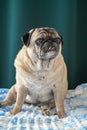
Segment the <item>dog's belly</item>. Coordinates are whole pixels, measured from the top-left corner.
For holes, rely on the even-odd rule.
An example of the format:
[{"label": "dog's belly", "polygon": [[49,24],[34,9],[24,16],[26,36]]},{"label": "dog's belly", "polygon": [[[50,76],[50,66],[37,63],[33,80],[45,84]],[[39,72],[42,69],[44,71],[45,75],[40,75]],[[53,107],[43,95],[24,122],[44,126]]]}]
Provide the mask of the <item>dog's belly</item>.
[{"label": "dog's belly", "polygon": [[35,104],[39,103],[43,103],[48,102],[52,100],[53,100],[53,95],[52,90],[48,84],[47,86],[44,82],[43,84],[38,84],[32,85],[28,88],[28,92],[29,92],[27,96],[25,101],[31,103]]}]

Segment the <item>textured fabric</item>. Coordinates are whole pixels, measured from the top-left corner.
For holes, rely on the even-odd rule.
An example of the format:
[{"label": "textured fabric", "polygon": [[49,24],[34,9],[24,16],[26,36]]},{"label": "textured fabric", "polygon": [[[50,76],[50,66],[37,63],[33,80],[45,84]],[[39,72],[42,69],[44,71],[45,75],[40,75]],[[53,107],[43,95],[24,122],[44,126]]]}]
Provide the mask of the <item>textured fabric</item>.
[{"label": "textured fabric", "polygon": [[[54,115],[55,111],[56,111],[55,108],[51,111],[51,116],[44,116],[39,108],[39,107],[31,105],[29,106],[28,104],[24,104],[22,108],[21,112],[14,116],[9,113],[9,111],[14,105],[13,106],[1,107],[0,110],[0,130],[87,130],[87,84],[82,84],[78,86],[77,86],[75,90],[69,90],[68,94],[65,100],[65,105],[66,117],[62,119],[59,119],[57,115]],[[4,99],[8,91],[8,89],[0,89],[0,101]]]}]

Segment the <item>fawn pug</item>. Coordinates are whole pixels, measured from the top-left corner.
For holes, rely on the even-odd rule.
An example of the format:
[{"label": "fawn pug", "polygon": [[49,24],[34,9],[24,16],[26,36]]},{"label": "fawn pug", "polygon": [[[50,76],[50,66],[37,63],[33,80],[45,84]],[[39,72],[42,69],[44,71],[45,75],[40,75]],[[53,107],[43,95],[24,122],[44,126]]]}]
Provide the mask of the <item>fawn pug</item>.
[{"label": "fawn pug", "polygon": [[[41,108],[45,114],[49,114],[49,112],[51,108],[56,106],[56,110],[59,117],[64,117],[65,113],[64,108],[64,99],[67,93],[68,87],[67,74],[67,70],[66,65],[63,58],[61,50],[62,48],[63,42],[62,38],[57,31],[53,28],[45,27],[41,27],[43,28],[38,28],[32,29],[22,37],[22,39],[23,43],[24,43],[22,48],[17,55],[15,60],[14,63],[16,70],[16,82],[10,89],[6,97],[3,101],[0,102],[0,106],[4,105],[12,105],[14,102],[15,104],[14,108],[10,111],[10,113],[15,115],[16,114],[20,111],[24,102],[25,101],[32,104],[39,104]],[[16,104],[15,102],[16,100]]]}]

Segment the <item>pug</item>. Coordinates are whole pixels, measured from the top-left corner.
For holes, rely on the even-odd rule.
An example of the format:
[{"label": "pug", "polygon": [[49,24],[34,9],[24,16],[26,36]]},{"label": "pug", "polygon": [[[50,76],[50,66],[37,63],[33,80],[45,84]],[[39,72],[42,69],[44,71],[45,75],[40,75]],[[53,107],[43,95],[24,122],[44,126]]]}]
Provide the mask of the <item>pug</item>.
[{"label": "pug", "polygon": [[23,46],[22,48],[17,55],[14,62],[14,65],[16,69],[16,83],[10,88],[8,93],[6,97],[3,101],[0,102],[0,106],[4,106],[15,104],[14,108],[9,112],[14,115],[18,113],[21,109],[24,102],[31,104],[39,105],[44,114],[48,115],[50,114],[50,110],[54,107],[56,107],[56,111],[59,118],[63,118],[65,116],[64,105],[64,99],[67,93],[68,88],[67,71],[66,65],[63,58],[61,50],[62,50],[63,40],[62,38],[57,31],[53,28],[45,27],[41,27],[43,28],[38,28],[32,29],[24,35],[22,37]]}]

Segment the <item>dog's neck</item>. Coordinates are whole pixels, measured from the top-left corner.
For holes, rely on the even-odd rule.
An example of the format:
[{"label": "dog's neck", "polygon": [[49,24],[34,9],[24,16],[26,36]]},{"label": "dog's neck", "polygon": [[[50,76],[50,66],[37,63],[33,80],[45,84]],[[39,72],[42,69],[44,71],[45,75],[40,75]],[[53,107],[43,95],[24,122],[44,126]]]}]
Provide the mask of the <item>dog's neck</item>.
[{"label": "dog's neck", "polygon": [[35,71],[49,71],[52,67],[53,63],[52,60],[48,60],[50,59],[46,60],[41,60],[37,58],[38,57],[32,54],[32,58],[31,55],[27,54],[29,55],[30,62],[29,65],[32,70]]},{"label": "dog's neck", "polygon": [[51,69],[52,65],[52,61],[50,60],[40,60],[36,58],[35,60],[30,58],[31,62],[30,66],[32,70],[37,71],[49,71]]}]

